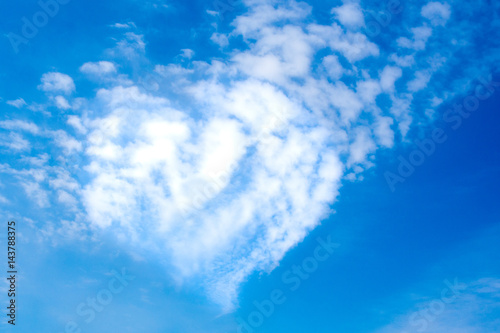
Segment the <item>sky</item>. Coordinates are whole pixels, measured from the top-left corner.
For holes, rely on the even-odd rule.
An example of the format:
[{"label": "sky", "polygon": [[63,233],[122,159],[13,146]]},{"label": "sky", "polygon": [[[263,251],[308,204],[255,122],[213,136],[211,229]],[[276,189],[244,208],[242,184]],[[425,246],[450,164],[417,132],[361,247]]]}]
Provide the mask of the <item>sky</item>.
[{"label": "sky", "polygon": [[498,205],[500,183],[499,124],[500,88],[500,3],[493,1],[326,1],[236,0],[190,1],[159,0],[135,1],[26,0],[0,3],[0,187],[1,245],[7,249],[8,221],[16,221],[16,325],[9,323],[8,253],[3,256],[0,288],[1,332],[243,332],[478,333],[500,332],[500,212]]}]

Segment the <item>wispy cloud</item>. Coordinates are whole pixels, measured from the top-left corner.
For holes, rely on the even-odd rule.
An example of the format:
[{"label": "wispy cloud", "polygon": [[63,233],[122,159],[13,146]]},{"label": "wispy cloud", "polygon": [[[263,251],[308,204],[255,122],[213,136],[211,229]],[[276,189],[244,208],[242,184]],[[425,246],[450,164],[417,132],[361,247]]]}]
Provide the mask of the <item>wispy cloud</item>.
[{"label": "wispy cloud", "polygon": [[39,89],[48,92],[62,92],[66,94],[72,93],[75,89],[74,81],[71,77],[66,74],[61,73],[57,72],[50,72],[44,74],[41,79],[42,84],[38,86]]},{"label": "wispy cloud", "polygon": [[10,100],[6,102],[6,103],[19,109],[26,105],[28,105],[27,104],[24,99],[20,98],[15,100]]},{"label": "wispy cloud", "polygon": [[497,318],[500,313],[499,299],[500,295],[500,280],[493,278],[485,278],[466,283],[454,281],[448,281],[440,294],[415,304],[413,311],[398,318],[391,324],[377,331],[377,333],[387,333],[404,332],[409,333],[418,332],[422,333],[427,332],[443,333],[447,332],[480,333],[493,332],[498,329],[500,322],[496,320],[484,320],[485,313],[490,318]]}]

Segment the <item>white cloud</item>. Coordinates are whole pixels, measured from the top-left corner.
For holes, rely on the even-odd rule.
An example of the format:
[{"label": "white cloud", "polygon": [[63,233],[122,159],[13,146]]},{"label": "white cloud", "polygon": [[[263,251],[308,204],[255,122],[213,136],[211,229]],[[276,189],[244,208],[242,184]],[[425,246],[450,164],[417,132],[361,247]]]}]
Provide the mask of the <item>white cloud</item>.
[{"label": "white cloud", "polygon": [[49,155],[45,153],[37,156],[24,157],[19,160],[34,166],[39,167],[40,167],[44,166],[47,162],[49,159]]},{"label": "white cloud", "polygon": [[16,130],[20,131],[24,131],[28,132],[32,134],[36,134],[40,133],[40,131],[39,127],[35,124],[34,123],[20,120],[3,120],[5,121],[0,121],[0,128],[16,131]]},{"label": "white cloud", "polygon": [[[290,121],[299,114],[296,106],[282,93],[266,84],[251,79],[210,97],[207,108],[220,110],[198,123],[181,112],[168,108],[168,101],[158,102],[154,96],[116,93],[123,88],[99,92],[101,98],[107,101],[110,114],[94,124],[94,131],[90,134],[88,151],[94,161],[88,170],[94,174],[93,181],[83,190],[83,202],[93,223],[102,227],[110,227],[113,223],[130,232],[130,237],[137,237],[137,222],[149,214],[156,235],[170,240],[164,250],[172,253],[175,266],[183,278],[203,273],[219,279],[210,286],[211,293],[216,293],[219,287],[227,290],[216,299],[228,311],[232,306],[237,285],[251,270],[268,262],[276,263],[289,248],[304,236],[304,228],[312,228],[329,209],[326,204],[335,198],[341,172],[329,173],[331,169],[342,170],[338,153],[323,150],[329,138],[326,128],[302,129],[300,125],[292,125]],[[237,253],[245,258],[240,264],[226,258],[227,248],[234,247],[238,239]],[[243,174],[252,182],[246,187],[246,181],[231,181],[232,177],[243,177],[235,173],[236,166],[252,167]],[[255,228],[259,225],[269,232],[256,244],[246,238],[257,236]],[[257,150],[252,158],[246,157],[250,147]],[[276,126],[276,120],[284,121],[290,128]],[[221,286],[220,281],[233,281],[237,284]],[[132,100],[142,101],[136,107],[130,108]],[[194,244],[189,251],[185,251],[185,242]],[[289,204],[291,211],[275,209]],[[317,176],[314,171],[317,166],[323,171]],[[266,253],[270,248],[273,254],[270,258]],[[252,253],[258,260],[246,257]],[[145,211],[139,208],[144,205],[149,208]],[[197,228],[190,227],[196,222]]]},{"label": "white cloud", "polygon": [[325,43],[334,51],[340,52],[348,60],[353,63],[371,56],[378,56],[380,51],[377,45],[369,41],[366,35],[360,32],[353,32],[349,31],[345,32],[341,27],[334,23],[333,25],[327,26],[314,24],[308,25],[308,31],[314,36],[320,39],[316,41]]},{"label": "white cloud", "polygon": [[344,69],[340,63],[337,56],[331,55],[327,55],[329,56],[324,57],[322,62],[331,80],[336,80],[340,78],[344,72]]},{"label": "white cloud", "polygon": [[0,146],[3,146],[8,148],[14,151],[29,151],[31,147],[30,142],[22,137],[19,133],[9,133],[9,135],[6,135],[0,134]]},{"label": "white cloud", "polygon": [[72,108],[66,98],[60,95],[59,95],[54,98],[54,99],[56,107],[60,109],[65,110]]},{"label": "white cloud", "polygon": [[213,42],[221,47],[225,47],[230,44],[229,43],[228,37],[224,34],[219,33],[215,32],[216,33],[213,33],[210,39]]},{"label": "white cloud", "polygon": [[38,86],[39,89],[48,92],[62,92],[66,94],[69,94],[75,90],[75,86],[72,78],[66,74],[55,72],[44,73],[41,79],[42,84]]},{"label": "white cloud", "polygon": [[402,72],[401,68],[397,67],[390,66],[386,66],[380,75],[380,83],[383,90],[387,92],[393,92],[395,89],[394,83],[402,76]]},{"label": "white cloud", "polygon": [[4,204],[5,205],[9,204],[10,202],[8,199],[1,195],[0,196],[0,203]]},{"label": "white cloud", "polygon": [[191,59],[194,56],[195,52],[191,49],[181,49],[181,53],[180,56],[187,59]]},{"label": "white cloud", "polygon": [[136,26],[134,22],[130,22],[126,23],[116,23],[111,25],[111,27],[117,28],[120,29],[126,29],[135,28]]},{"label": "white cloud", "polygon": [[376,98],[382,91],[380,84],[377,80],[367,79],[368,80],[357,81],[357,93],[361,100],[366,104],[370,104],[375,103]]},{"label": "white cloud", "polygon": [[80,190],[80,186],[71,176],[69,172],[65,169],[59,169],[56,169],[55,174],[49,181],[50,187],[55,189],[62,190],[69,192],[77,192]]},{"label": "white cloud", "polygon": [[77,130],[80,134],[85,134],[87,133],[87,129],[83,124],[81,120],[78,116],[74,116],[74,115],[68,117],[67,123]]},{"label": "white cloud", "polygon": [[393,54],[390,56],[390,60],[394,62],[397,65],[401,67],[408,67],[412,66],[415,62],[414,56],[412,55],[398,56],[397,54]]},{"label": "white cloud", "polygon": [[[456,280],[443,285],[442,293],[438,293],[433,297],[423,297],[424,300],[415,305],[410,312],[397,318],[390,324],[376,331],[376,333],[391,333],[404,332],[413,333],[422,332],[445,333],[451,332],[466,333],[483,333],[496,332],[500,327],[500,322],[496,319],[500,313],[498,302],[500,295],[500,280],[492,278],[483,278],[466,284]],[[458,281],[458,286],[452,290],[447,285],[455,285]]]},{"label": "white cloud", "polygon": [[123,57],[130,61],[136,59],[143,54],[144,54],[146,45],[144,41],[144,36],[131,32],[126,32],[123,39],[117,42],[116,47],[107,51],[113,57]]},{"label": "white cloud", "polygon": [[162,65],[157,65],[155,68],[155,72],[161,75],[166,77],[174,75],[182,75],[194,73],[194,70],[186,68],[176,64],[170,64],[166,66]]},{"label": "white cloud", "polygon": [[309,72],[309,68],[313,49],[308,40],[308,36],[301,29],[291,26],[286,26],[281,29],[272,29],[266,30],[256,44],[254,50],[237,54],[232,58],[238,64],[241,71],[249,75],[274,82],[283,83],[289,76],[294,77],[305,77]]},{"label": "white cloud", "polygon": [[393,96],[391,97],[392,101],[392,105],[390,111],[394,117],[397,123],[399,131],[404,138],[408,132],[413,119],[411,112],[412,95],[408,94],[405,94],[400,97]]},{"label": "white cloud", "polygon": [[80,71],[83,73],[96,76],[102,76],[110,74],[116,73],[116,68],[114,64],[114,63],[107,61],[101,61],[97,62],[88,62],[84,64],[80,67]]},{"label": "white cloud", "polygon": [[28,182],[23,182],[22,185],[28,197],[36,203],[38,207],[43,208],[49,207],[50,203],[49,204],[48,193],[46,190],[42,189],[39,183],[31,181],[26,181]]},{"label": "white cloud", "polygon": [[431,21],[431,24],[435,26],[439,25],[444,26],[450,18],[451,14],[451,8],[448,3],[434,2],[430,2],[421,8],[421,15]]},{"label": "white cloud", "polygon": [[431,75],[432,74],[427,71],[419,71],[415,73],[415,77],[412,81],[408,82],[408,90],[412,92],[416,92],[421,90],[425,88],[429,81],[430,81]]},{"label": "white cloud", "polygon": [[364,26],[365,22],[364,21],[364,16],[361,8],[358,3],[347,2],[341,6],[333,8],[332,12],[342,25],[351,28],[351,27],[355,28]]},{"label": "white cloud", "polygon": [[355,139],[350,145],[350,156],[348,162],[348,166],[358,163],[362,163],[366,161],[366,156],[377,148],[373,141],[371,132],[369,128],[363,127],[359,127],[356,131]]},{"label": "white cloud", "polygon": [[212,16],[219,16],[220,13],[218,12],[220,11],[206,10],[206,13]]},{"label": "white cloud", "polygon": [[73,208],[74,209],[76,209],[78,202],[75,197],[68,193],[68,192],[61,190],[60,189],[57,193],[57,196],[58,202],[62,203]]},{"label": "white cloud", "polygon": [[393,118],[389,117],[377,117],[376,126],[374,132],[376,138],[380,145],[384,147],[391,148],[394,144],[394,132],[391,128],[394,122]]},{"label": "white cloud", "polygon": [[56,130],[58,131],[54,131],[50,132],[50,134],[53,138],[56,145],[64,149],[64,153],[66,154],[70,154],[74,152],[77,152],[82,150],[82,146],[81,142],[78,141],[72,137],[68,135],[65,131],[61,130]]},{"label": "white cloud", "polygon": [[[85,224],[78,221],[73,221],[61,220],[61,224],[59,228],[53,231],[61,236],[61,239],[68,240],[78,239],[79,240],[85,240],[87,236],[88,225]],[[71,208],[74,203],[69,198],[70,202],[66,202]],[[53,236],[50,237],[53,238]]]},{"label": "white cloud", "polygon": [[400,47],[412,49],[420,51],[425,49],[427,41],[432,34],[432,29],[425,26],[417,27],[410,29],[413,35],[413,39],[411,40],[405,37],[401,37],[397,39],[397,42]]},{"label": "white cloud", "polygon": [[256,2],[251,5],[248,12],[235,18],[233,24],[235,27],[235,33],[240,34],[245,38],[250,37],[257,33],[261,32],[262,29],[270,26],[275,23],[299,20],[309,15],[312,9],[309,5],[302,2],[290,1],[286,5],[276,6],[277,7],[263,1],[259,2]]},{"label": "white cloud", "polygon": [[19,99],[13,100],[9,100],[6,102],[7,104],[15,107],[19,109],[26,105],[28,105],[27,104],[24,99],[20,98]]}]

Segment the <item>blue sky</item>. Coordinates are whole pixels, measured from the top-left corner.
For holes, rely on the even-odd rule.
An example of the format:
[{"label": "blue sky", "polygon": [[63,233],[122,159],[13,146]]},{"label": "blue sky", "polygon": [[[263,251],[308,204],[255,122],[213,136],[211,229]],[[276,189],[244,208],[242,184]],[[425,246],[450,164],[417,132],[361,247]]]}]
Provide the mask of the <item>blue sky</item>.
[{"label": "blue sky", "polygon": [[[499,211],[498,207],[500,74],[498,70],[500,7],[493,1],[305,1],[244,0],[240,1],[48,1],[1,3],[0,120],[0,216],[17,222],[18,304],[15,329],[3,316],[0,329],[6,332],[367,332],[500,332]],[[1,303],[8,304],[6,280],[0,285]]]}]

